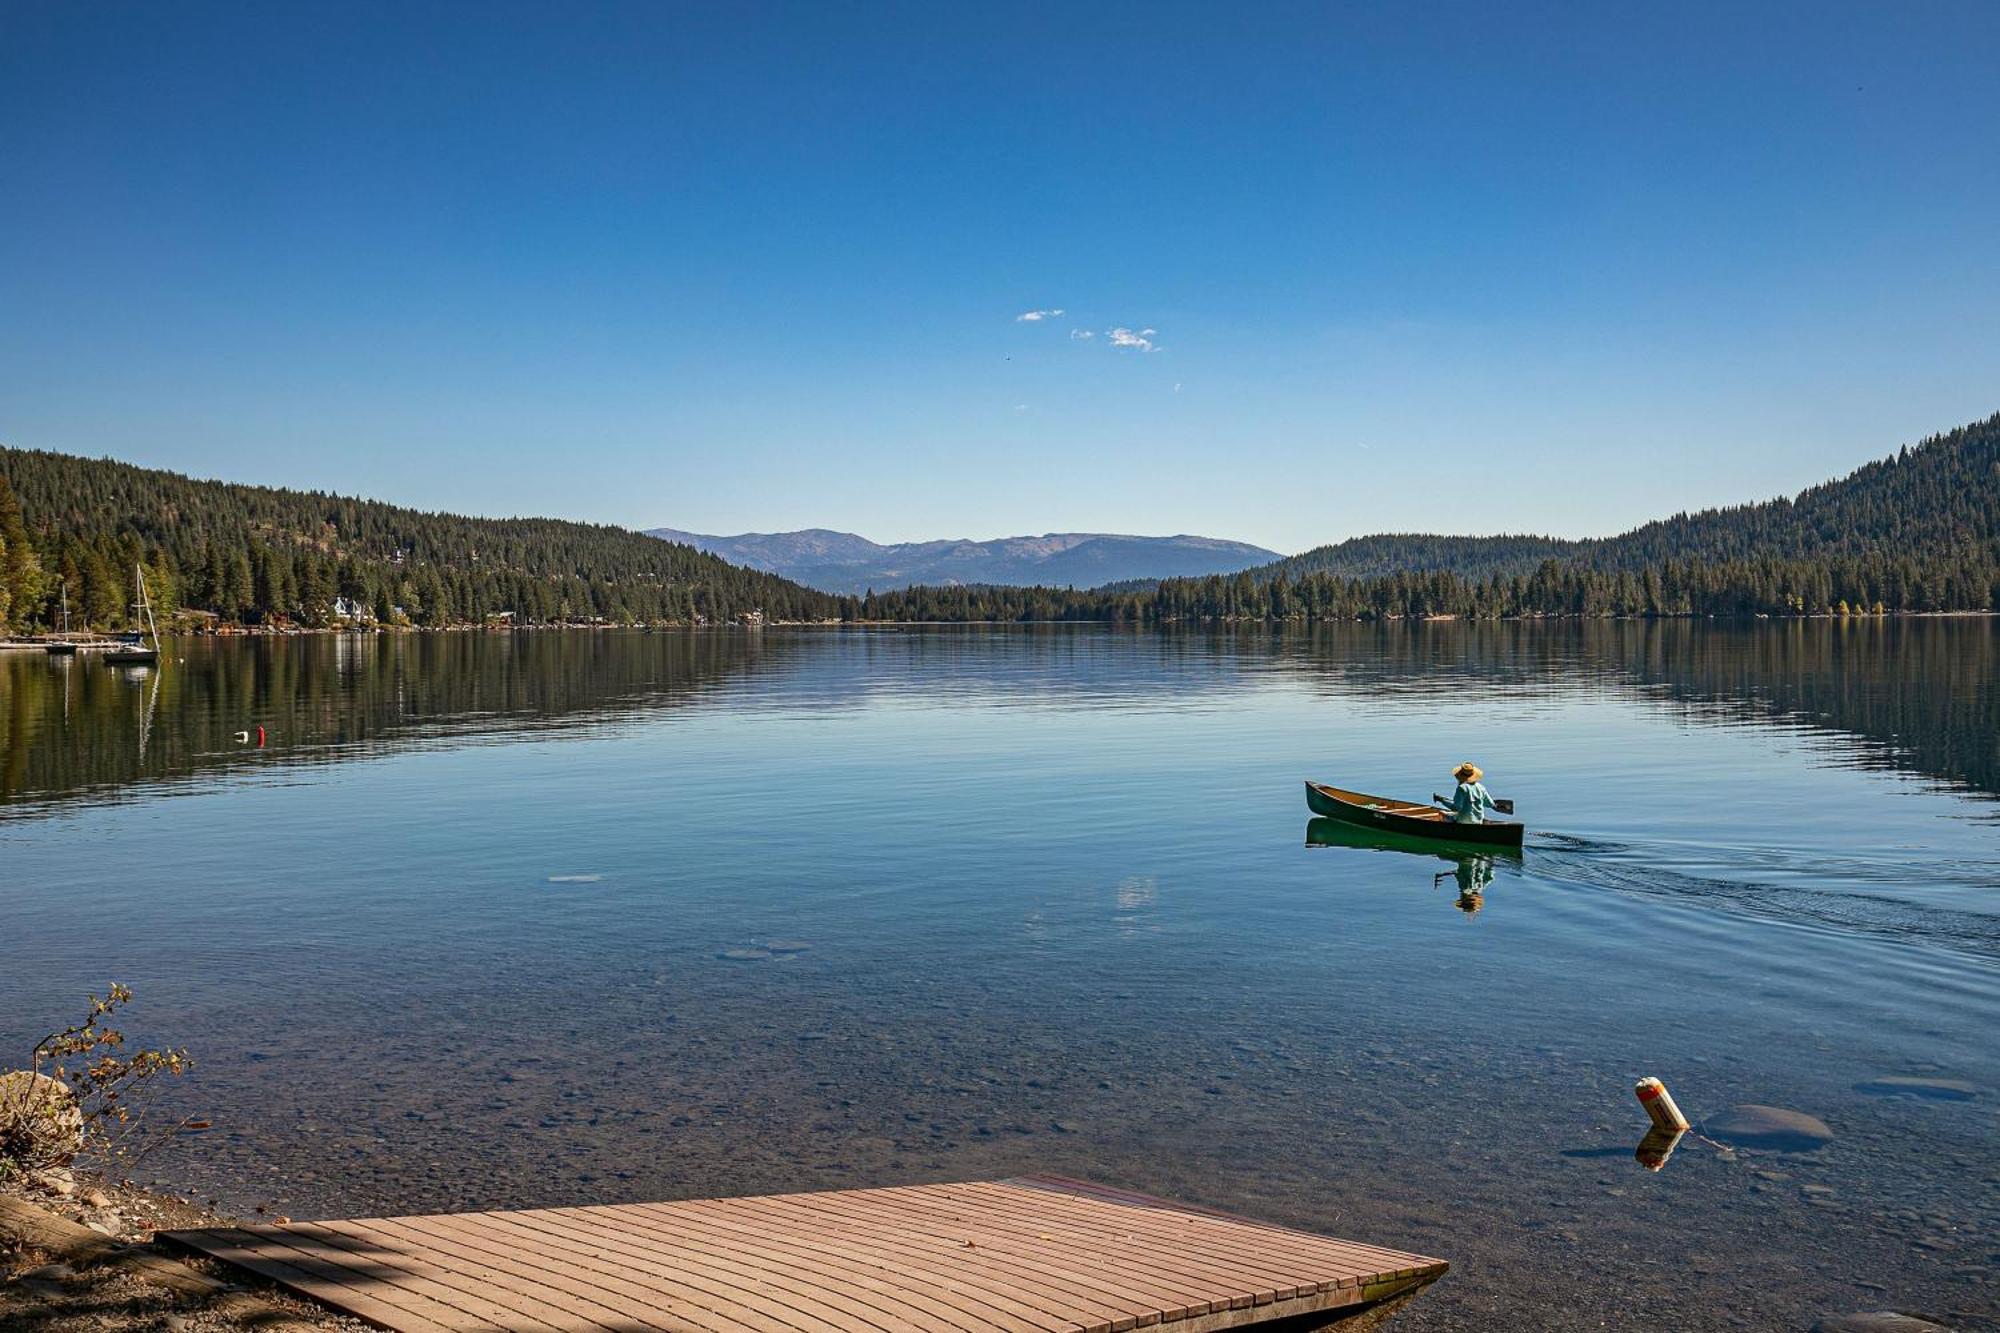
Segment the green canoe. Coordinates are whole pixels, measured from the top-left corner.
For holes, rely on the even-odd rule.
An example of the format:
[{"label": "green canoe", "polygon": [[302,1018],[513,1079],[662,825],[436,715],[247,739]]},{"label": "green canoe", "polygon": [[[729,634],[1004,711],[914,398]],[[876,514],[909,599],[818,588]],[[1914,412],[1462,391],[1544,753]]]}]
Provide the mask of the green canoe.
[{"label": "green canoe", "polygon": [[1377,851],[1425,857],[1455,865],[1469,858],[1500,859],[1516,863],[1521,861],[1524,851],[1519,847],[1453,843],[1444,839],[1411,836],[1322,817],[1309,819],[1305,834],[1306,845]]},{"label": "green canoe", "polygon": [[1306,782],[1307,805],[1317,815],[1360,826],[1429,839],[1490,846],[1519,847],[1523,841],[1524,826],[1517,822],[1460,823],[1451,819],[1438,808]]}]

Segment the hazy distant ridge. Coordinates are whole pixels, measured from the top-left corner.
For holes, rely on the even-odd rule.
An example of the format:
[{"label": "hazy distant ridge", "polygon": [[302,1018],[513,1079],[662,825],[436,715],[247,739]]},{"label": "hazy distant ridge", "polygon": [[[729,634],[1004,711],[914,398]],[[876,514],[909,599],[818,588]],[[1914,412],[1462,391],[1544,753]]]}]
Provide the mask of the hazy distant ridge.
[{"label": "hazy distant ridge", "polygon": [[1083,589],[1116,582],[1233,573],[1278,559],[1278,553],[1248,543],[1191,535],[1155,537],[1091,533],[1059,533],[988,540],[951,539],[881,545],[855,534],[825,529],[718,536],[657,527],[649,535],[695,547],[739,565],[776,574],[833,593],[878,592],[918,585],[1074,586]]}]

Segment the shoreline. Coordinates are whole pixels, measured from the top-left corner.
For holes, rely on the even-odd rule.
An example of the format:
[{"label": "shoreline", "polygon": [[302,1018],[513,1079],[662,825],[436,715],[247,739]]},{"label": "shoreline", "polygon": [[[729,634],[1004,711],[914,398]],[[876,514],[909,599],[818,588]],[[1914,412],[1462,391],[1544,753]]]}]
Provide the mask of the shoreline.
[{"label": "shoreline", "polygon": [[239,1221],[193,1202],[90,1171],[65,1169],[0,1182],[0,1326],[28,1333],[240,1333],[243,1329],[295,1333],[364,1333],[369,1325],[297,1296],[246,1271],[156,1243],[157,1231],[237,1225]]},{"label": "shoreline", "polygon": [[[1877,612],[1811,612],[1780,615],[1765,613],[1728,616],[1700,613],[1654,614],[1540,614],[1490,617],[1389,615],[1341,618],[1206,617],[1158,621],[1101,618],[944,620],[824,620],[718,624],[654,623],[527,623],[502,625],[283,627],[234,627],[227,629],[170,629],[161,637],[174,639],[288,638],[303,637],[545,632],[760,632],[766,629],[823,629],[987,628],[1085,626],[1141,630],[1215,629],[1220,628],[1303,629],[1332,625],[1398,624],[1411,625],[1458,624],[1682,623],[1687,622],[1733,625],[1765,623],[1852,622],[1876,623],[1909,620],[1971,620],[2000,618],[2000,610],[1889,611]],[[0,639],[0,651],[42,651],[57,638],[43,637]],[[78,656],[113,646],[108,642],[81,645]]]}]

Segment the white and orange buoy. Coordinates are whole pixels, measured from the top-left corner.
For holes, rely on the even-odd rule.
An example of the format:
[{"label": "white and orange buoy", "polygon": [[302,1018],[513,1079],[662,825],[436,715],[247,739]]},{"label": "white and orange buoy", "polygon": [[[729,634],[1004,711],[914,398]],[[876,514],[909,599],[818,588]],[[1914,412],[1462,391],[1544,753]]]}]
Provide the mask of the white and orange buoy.
[{"label": "white and orange buoy", "polygon": [[1660,1079],[1652,1077],[1639,1079],[1635,1087],[1635,1094],[1658,1130],[1676,1134],[1687,1131],[1691,1126]]}]

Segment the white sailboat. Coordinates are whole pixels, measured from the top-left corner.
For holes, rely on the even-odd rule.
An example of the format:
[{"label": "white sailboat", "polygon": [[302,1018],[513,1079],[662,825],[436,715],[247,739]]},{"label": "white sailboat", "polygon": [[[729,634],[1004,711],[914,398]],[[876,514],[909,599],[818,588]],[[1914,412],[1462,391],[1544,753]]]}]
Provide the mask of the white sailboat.
[{"label": "white sailboat", "polygon": [[45,643],[45,650],[51,656],[74,656],[78,650],[78,645],[71,637],[67,599],[66,579],[62,581],[61,588],[61,629],[60,636]]},{"label": "white sailboat", "polygon": [[159,660],[159,638],[144,580],[142,566],[135,564],[135,583],[136,597],[133,610],[142,627],[137,642],[122,643],[104,652],[101,658],[109,665],[151,665]]}]

